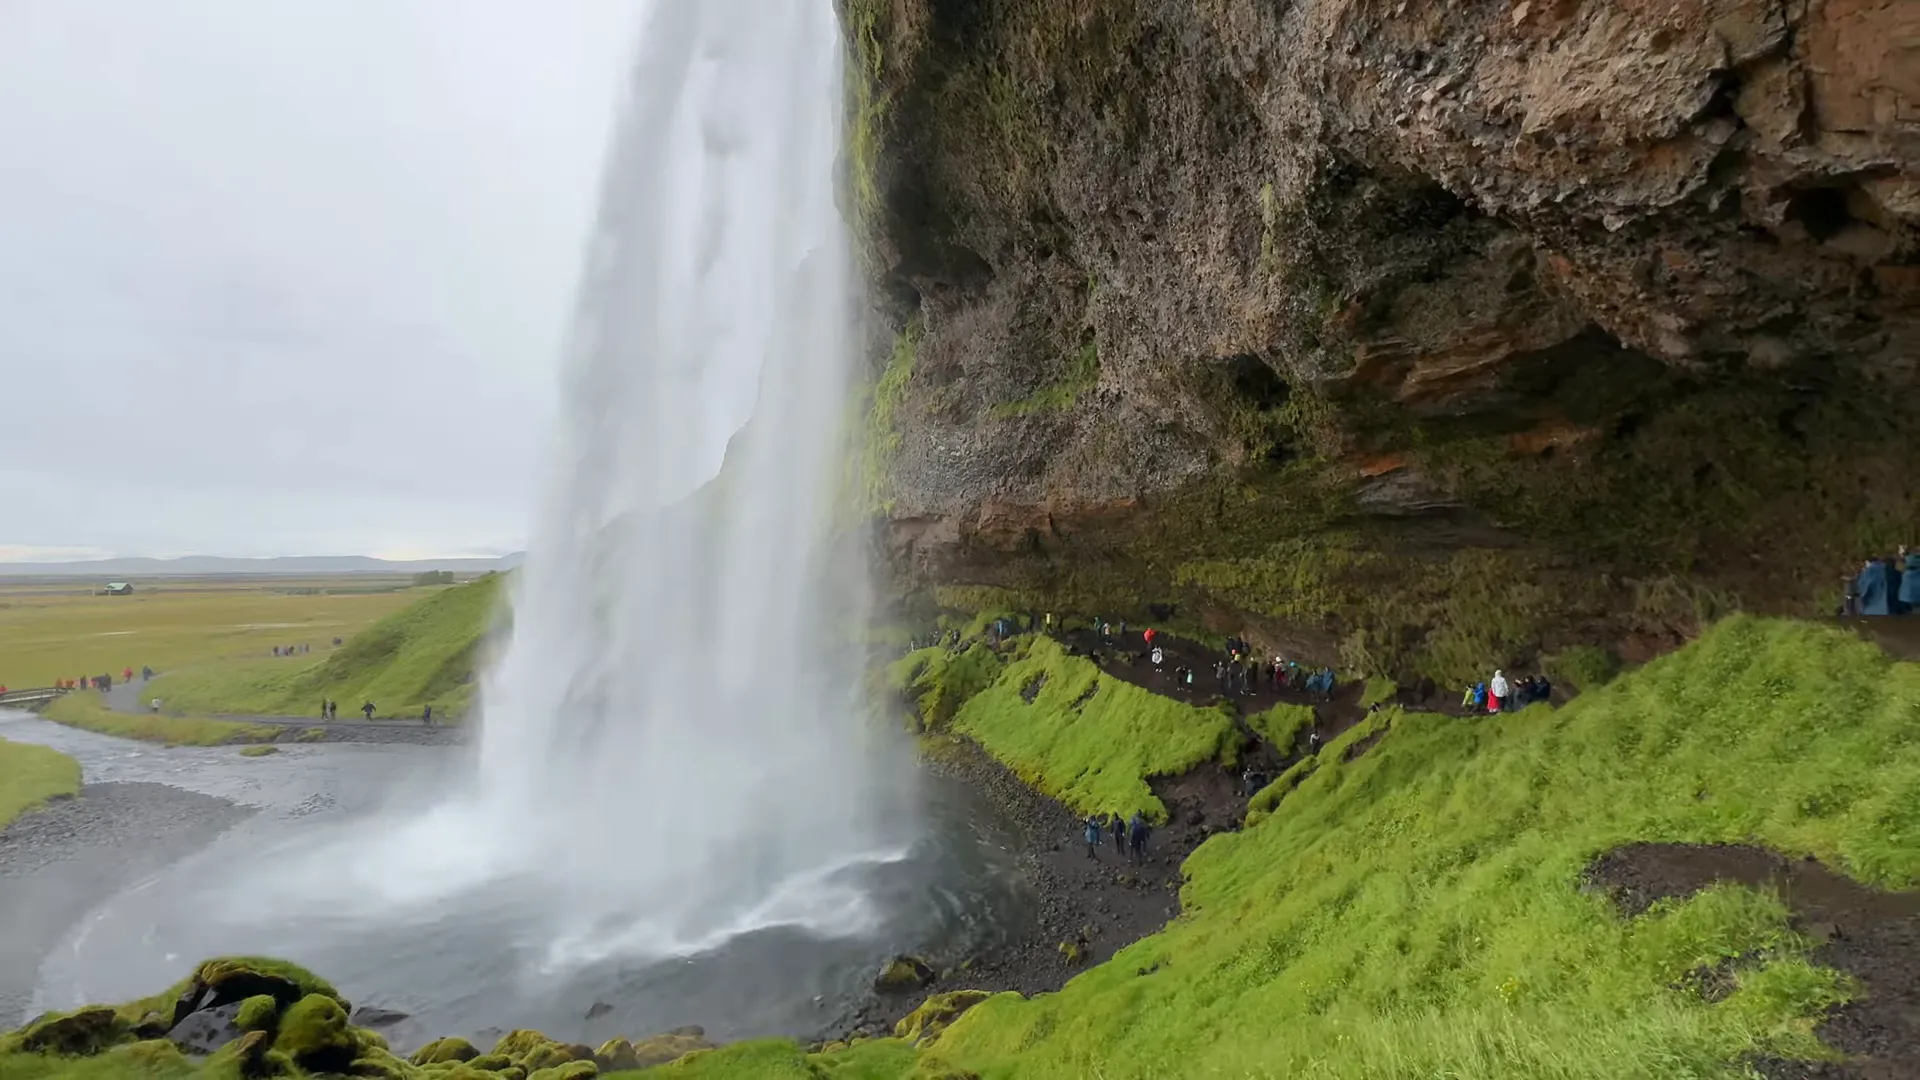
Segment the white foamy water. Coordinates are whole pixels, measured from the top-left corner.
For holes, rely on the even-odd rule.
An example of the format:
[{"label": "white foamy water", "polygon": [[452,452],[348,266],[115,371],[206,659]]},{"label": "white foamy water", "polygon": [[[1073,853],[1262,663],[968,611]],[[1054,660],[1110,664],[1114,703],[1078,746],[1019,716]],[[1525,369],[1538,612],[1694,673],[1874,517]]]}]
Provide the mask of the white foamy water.
[{"label": "white foamy water", "polygon": [[778,926],[837,936],[869,932],[881,917],[865,895],[861,868],[904,856],[914,837],[899,773],[882,762],[856,691],[858,656],[830,638],[864,607],[864,577],[830,533],[853,363],[848,240],[833,197],[842,105],[840,40],[830,0],[660,0],[649,14],[610,155],[568,357],[552,481],[514,600],[512,643],[486,682],[475,788],[359,841],[351,861],[331,853],[273,871],[280,903],[377,908],[385,916],[436,908],[458,892],[488,891],[535,912],[550,966],[561,970],[612,957],[654,957],[708,950],[741,933]]}]

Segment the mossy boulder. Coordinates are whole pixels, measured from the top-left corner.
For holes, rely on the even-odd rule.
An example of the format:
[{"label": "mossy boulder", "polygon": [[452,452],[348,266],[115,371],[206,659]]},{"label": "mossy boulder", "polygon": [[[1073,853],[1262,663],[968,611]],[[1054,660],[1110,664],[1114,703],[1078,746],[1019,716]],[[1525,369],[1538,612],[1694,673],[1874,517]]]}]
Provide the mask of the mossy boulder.
[{"label": "mossy boulder", "polygon": [[475,1070],[488,1071],[500,1071],[513,1066],[512,1060],[504,1054],[487,1054],[467,1060],[468,1067]]},{"label": "mossy boulder", "polygon": [[286,1010],[280,1021],[278,1034],[272,1048],[288,1055],[301,1067],[314,1072],[342,1072],[359,1056],[362,1046],[354,1031],[349,1027],[347,1013],[338,1000],[324,994],[308,994]]},{"label": "mossy boulder", "polygon": [[244,999],[240,1004],[235,1016],[235,1024],[244,1031],[271,1031],[276,1026],[281,1005],[276,998],[268,994],[260,994]]},{"label": "mossy boulder", "polygon": [[697,1051],[714,1049],[717,1045],[704,1038],[704,1032],[697,1028],[682,1028],[635,1042],[632,1046],[638,1068],[648,1068],[671,1063]]},{"label": "mossy boulder", "polygon": [[249,1032],[229,1043],[207,1060],[205,1075],[255,1077],[281,1075],[291,1071],[292,1055],[274,1049],[272,1039],[264,1032]]},{"label": "mossy boulder", "polygon": [[192,1012],[243,1001],[256,996],[271,996],[284,1008],[313,994],[332,998],[344,1011],[350,1011],[351,1005],[331,984],[296,965],[268,958],[252,957],[227,957],[204,961],[188,979],[169,992],[174,1001],[171,1028]]},{"label": "mossy boulder", "polygon": [[419,1074],[409,1063],[380,1048],[362,1049],[361,1055],[352,1062],[347,1071],[347,1075],[371,1078],[375,1080],[413,1080]]},{"label": "mossy boulder", "polygon": [[982,990],[959,990],[930,996],[916,1009],[898,1022],[895,1027],[895,1037],[911,1042],[922,1043],[935,1040],[946,1027],[968,1009],[992,996],[990,992]]},{"label": "mossy boulder", "polygon": [[[457,1037],[447,1037],[430,1042],[416,1051],[410,1061],[416,1065],[427,1065],[457,1062],[468,1062],[480,1057],[480,1053],[468,1040]],[[500,1055],[504,1063],[506,1055]]]},{"label": "mossy boulder", "polygon": [[91,1056],[133,1037],[130,1025],[114,1008],[94,1006],[63,1013],[48,1014],[36,1019],[18,1032],[0,1040],[0,1053],[12,1050],[63,1056]]},{"label": "mossy boulder", "polygon": [[528,1029],[517,1029],[502,1036],[491,1049],[493,1054],[504,1055],[511,1059],[520,1059],[532,1052],[545,1046],[554,1045],[554,1040],[539,1031]]},{"label": "mossy boulder", "polygon": [[921,989],[936,977],[937,972],[929,962],[920,957],[903,954],[892,958],[884,965],[874,979],[874,990],[883,993],[906,993]]},{"label": "mossy boulder", "polygon": [[599,1067],[593,1062],[589,1060],[570,1062],[538,1070],[529,1074],[526,1080],[592,1080],[599,1075]]},{"label": "mossy boulder", "polygon": [[633,1044],[625,1038],[614,1038],[605,1042],[595,1051],[594,1059],[603,1071],[609,1072],[638,1069],[640,1066]]}]

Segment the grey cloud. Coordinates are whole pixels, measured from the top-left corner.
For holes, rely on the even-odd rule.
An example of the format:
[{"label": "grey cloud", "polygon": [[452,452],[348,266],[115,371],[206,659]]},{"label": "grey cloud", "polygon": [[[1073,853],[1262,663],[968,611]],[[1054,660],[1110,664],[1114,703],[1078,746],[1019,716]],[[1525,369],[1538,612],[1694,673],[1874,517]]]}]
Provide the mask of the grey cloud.
[{"label": "grey cloud", "polygon": [[488,550],[520,543],[602,148],[637,15],[638,0],[272,0],[14,0],[0,8],[0,409],[0,554],[26,547],[247,554]]}]

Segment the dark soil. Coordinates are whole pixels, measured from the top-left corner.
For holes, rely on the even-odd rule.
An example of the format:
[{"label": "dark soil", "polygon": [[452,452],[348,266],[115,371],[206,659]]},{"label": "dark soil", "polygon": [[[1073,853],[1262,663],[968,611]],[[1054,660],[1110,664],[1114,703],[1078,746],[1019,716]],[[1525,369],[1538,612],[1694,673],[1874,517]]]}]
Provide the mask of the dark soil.
[{"label": "dark soil", "polygon": [[[1598,858],[1586,871],[1590,885],[1607,893],[1626,914],[1636,917],[1664,898],[1689,896],[1718,881],[1775,889],[1793,912],[1795,928],[1820,943],[1813,953],[1816,962],[1847,972],[1861,983],[1859,998],[1832,1009],[1816,1030],[1825,1043],[1849,1056],[1846,1063],[1756,1062],[1754,1067],[1771,1080],[1888,1080],[1920,1077],[1920,891],[1891,893],[1872,889],[1833,871],[1811,858],[1794,861],[1762,848],[1737,845],[1634,844]],[[1706,986],[1715,986],[1727,973],[1702,973]]]},{"label": "dark soil", "polygon": [[1228,771],[1214,764],[1153,785],[1172,813],[1171,825],[1153,831],[1142,864],[1132,864],[1105,834],[1096,858],[1088,858],[1081,816],[1021,782],[1013,773],[970,742],[956,739],[928,759],[928,768],[968,783],[997,802],[1023,835],[1027,881],[1037,899],[1034,921],[1022,938],[940,974],[920,991],[896,997],[877,997],[857,1012],[846,1028],[827,1033],[827,1038],[886,1033],[928,994],[964,989],[1019,992],[1028,995],[1058,990],[1072,976],[1163,927],[1178,912],[1183,860],[1211,833],[1237,827],[1247,807]]}]

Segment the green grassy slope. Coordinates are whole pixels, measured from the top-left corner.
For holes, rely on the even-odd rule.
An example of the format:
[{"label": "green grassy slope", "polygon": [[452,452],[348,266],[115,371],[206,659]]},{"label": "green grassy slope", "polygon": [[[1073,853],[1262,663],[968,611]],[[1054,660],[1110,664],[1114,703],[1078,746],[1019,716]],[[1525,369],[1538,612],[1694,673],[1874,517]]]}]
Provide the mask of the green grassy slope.
[{"label": "green grassy slope", "polygon": [[155,682],[152,696],[161,697],[167,711],[248,715],[317,715],[320,699],[330,696],[339,703],[343,717],[350,716],[364,700],[373,700],[379,716],[418,716],[421,706],[432,702],[438,714],[456,715],[467,709],[477,688],[476,673],[480,650],[499,603],[501,575],[490,575],[470,583],[437,592],[363,630],[318,662],[292,668],[284,661],[248,661],[206,666],[165,675]]},{"label": "green grassy slope", "polygon": [[[1209,840],[1188,861],[1183,916],[1050,996],[1001,995],[973,1008],[924,1049],[885,1039],[822,1055],[766,1041],[721,1049],[645,1075],[706,1080],[769,1077],[1149,1077],[1501,1078],[1744,1077],[1754,1055],[1816,1058],[1828,1054],[1810,1032],[1823,1009],[1855,991],[1840,974],[1815,967],[1776,896],[1722,886],[1629,920],[1580,886],[1583,869],[1595,855],[1632,841],[1747,842],[1818,857],[1864,881],[1895,888],[1920,882],[1920,665],[1893,663],[1874,646],[1821,626],[1741,618],[1563,708],[1467,719],[1380,712],[1364,723],[1391,727],[1366,754],[1346,762],[1344,749],[1370,734],[1364,725],[1332,742],[1256,826]],[[1083,802],[1132,790],[1090,750],[1139,719],[1118,694],[1102,713],[1090,709],[1108,687],[1041,642],[1030,646],[955,717]],[[1703,996],[1685,976],[1708,965],[1726,965],[1736,986],[1723,1000]],[[1030,707],[1019,696],[1041,672],[1049,676]],[[1171,723],[1139,726],[1150,739],[1170,736]],[[1069,707],[1087,685],[1098,689],[1080,712]],[[1040,730],[1013,737],[1015,719]]]},{"label": "green grassy slope", "polygon": [[1149,777],[1178,774],[1221,754],[1233,729],[1230,715],[1222,710],[1196,707],[1162,697],[1101,673],[1090,660],[1070,656],[1053,638],[1025,637],[1015,640],[1005,664],[983,645],[975,645],[958,657],[948,657],[944,649],[923,650],[897,662],[890,674],[895,685],[918,697],[924,719],[951,718],[951,730],[970,737],[1027,782],[1079,811],[1104,813],[1143,810],[1157,822],[1165,819],[1165,808],[1146,785]]},{"label": "green grassy slope", "polygon": [[79,692],[69,694],[49,704],[42,713],[46,719],[107,735],[173,746],[205,746],[270,742],[284,733],[280,726],[190,717],[122,713],[112,710],[93,692]]},{"label": "green grassy slope", "polygon": [[0,828],[50,798],[78,793],[80,784],[80,770],[77,762],[68,756],[47,748],[0,739]]}]

